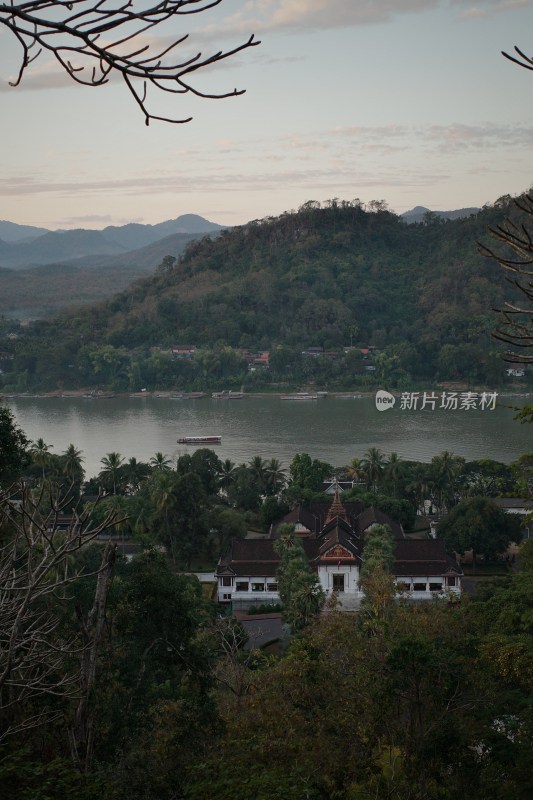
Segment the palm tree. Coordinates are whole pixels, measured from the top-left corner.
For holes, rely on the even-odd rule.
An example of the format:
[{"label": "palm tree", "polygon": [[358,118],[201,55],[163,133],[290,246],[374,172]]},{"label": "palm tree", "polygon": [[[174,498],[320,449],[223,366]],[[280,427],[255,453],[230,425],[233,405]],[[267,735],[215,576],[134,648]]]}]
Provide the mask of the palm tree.
[{"label": "palm tree", "polygon": [[45,468],[50,462],[50,455],[49,451],[52,446],[47,445],[42,438],[39,438],[33,446],[30,452],[33,462],[42,468],[42,477],[44,482],[45,474]]},{"label": "palm tree", "polygon": [[361,463],[366,479],[368,488],[374,491],[377,491],[381,482],[387,461],[384,453],[377,448],[372,447],[367,450],[362,459]]},{"label": "palm tree", "polygon": [[350,463],[345,469],[345,472],[349,479],[354,482],[358,482],[361,478],[365,477],[365,471],[363,465],[362,460],[356,457],[354,457]]},{"label": "palm tree", "polygon": [[71,482],[82,481],[85,473],[82,464],[82,451],[77,449],[73,444],[70,444],[62,455],[62,470],[63,472]]},{"label": "palm tree", "polygon": [[167,455],[163,453],[159,451],[151,458],[149,463],[153,470],[161,471],[166,472],[171,471],[172,467],[172,462]]},{"label": "palm tree", "polygon": [[456,481],[463,468],[465,462],[464,458],[458,456],[448,451],[443,451],[438,455],[433,457],[431,463],[431,472],[435,490],[435,497],[437,508],[441,511],[454,504],[455,496],[455,489]]},{"label": "palm tree", "polygon": [[390,484],[392,484],[393,492],[393,496],[396,497],[397,484],[402,471],[402,462],[397,453],[394,452],[390,454],[389,459],[385,467],[385,477]]},{"label": "palm tree", "polygon": [[148,464],[144,462],[139,462],[135,457],[131,457],[123,468],[123,474],[127,483],[128,493],[132,494],[136,494],[140,491],[141,485],[148,477],[150,473],[150,468]]},{"label": "palm tree", "polygon": [[281,467],[281,462],[275,458],[271,458],[265,465],[264,469],[266,494],[270,496],[277,495],[282,490],[286,483],[286,470]]},{"label": "palm tree", "polygon": [[219,468],[219,484],[222,489],[227,489],[233,482],[235,477],[236,467],[235,463],[229,459],[225,459],[221,464]]},{"label": "palm tree", "polygon": [[117,483],[121,475],[121,471],[124,461],[123,457],[118,452],[111,452],[101,459],[101,463],[103,467],[98,476],[99,480],[108,485],[112,483],[112,493],[117,494]]},{"label": "palm tree", "polygon": [[267,463],[261,456],[257,455],[252,458],[248,464],[248,468],[254,477],[257,485],[262,495],[265,492],[266,486],[266,469]]}]

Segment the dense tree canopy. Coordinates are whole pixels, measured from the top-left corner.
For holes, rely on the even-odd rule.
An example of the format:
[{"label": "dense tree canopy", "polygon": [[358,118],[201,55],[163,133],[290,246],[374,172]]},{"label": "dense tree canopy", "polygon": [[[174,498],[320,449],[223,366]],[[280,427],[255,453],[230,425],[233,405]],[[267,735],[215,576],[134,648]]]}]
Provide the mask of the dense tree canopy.
[{"label": "dense tree canopy", "polygon": [[12,414],[6,407],[0,407],[0,487],[20,475],[24,466],[29,462],[29,455],[28,451],[29,441],[23,431],[16,424]]},{"label": "dense tree canopy", "polygon": [[[504,280],[497,265],[477,254],[474,242],[505,216],[506,207],[485,208],[477,216],[435,224],[409,225],[382,207],[363,207],[360,201],[341,203],[332,200],[324,206],[308,203],[299,210],[225,231],[217,238],[193,242],[170,269],[138,282],[108,302],[68,314],[54,321],[37,321],[9,346],[15,358],[5,361],[3,382],[14,391],[55,386],[105,386],[124,391],[145,388],[250,388],[282,382],[342,387],[372,385],[375,381],[403,389],[414,381],[450,380],[496,387],[505,380],[504,367],[490,333],[494,324],[492,309],[505,302]],[[249,370],[242,351],[270,351],[270,365]],[[179,341],[194,344],[199,348],[192,359],[174,359],[170,347]],[[305,353],[308,347],[323,347],[322,355]],[[374,356],[360,352],[369,346],[378,349]]]},{"label": "dense tree canopy", "polygon": [[512,542],[520,542],[522,538],[520,520],[516,515],[507,513],[488,497],[473,497],[462,500],[438,525],[438,536],[444,540],[448,549],[461,554],[468,550],[474,550],[474,555],[479,554],[490,559],[504,553]]}]

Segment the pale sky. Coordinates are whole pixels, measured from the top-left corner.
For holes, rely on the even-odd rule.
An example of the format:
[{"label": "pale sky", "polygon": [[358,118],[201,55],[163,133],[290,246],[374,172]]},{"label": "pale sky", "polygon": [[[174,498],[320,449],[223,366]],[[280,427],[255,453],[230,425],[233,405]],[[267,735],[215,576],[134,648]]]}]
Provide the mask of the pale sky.
[{"label": "pale sky", "polygon": [[75,86],[45,54],[31,65],[18,89],[7,85],[18,70],[18,47],[7,30],[0,29],[0,124],[2,148],[0,179],[0,219],[50,228],[96,228],[133,221],[155,223],[187,213],[198,213],[217,223],[233,225],[294,209],[309,200],[343,199],[384,200],[398,214],[418,204],[440,211],[494,202],[501,195],[523,192],[533,184],[533,74],[508,62],[500,53],[517,45],[526,52],[533,51],[533,0],[224,0],[220,7],[160,29],[165,41],[174,33],[191,32],[191,46],[208,53],[237,45],[254,32],[263,44],[213,68],[197,80],[205,90],[247,89],[245,96],[218,101],[154,94],[151,105],[154,112],[195,118],[185,126],[152,122],[149,127],[122,82],[98,89]]}]

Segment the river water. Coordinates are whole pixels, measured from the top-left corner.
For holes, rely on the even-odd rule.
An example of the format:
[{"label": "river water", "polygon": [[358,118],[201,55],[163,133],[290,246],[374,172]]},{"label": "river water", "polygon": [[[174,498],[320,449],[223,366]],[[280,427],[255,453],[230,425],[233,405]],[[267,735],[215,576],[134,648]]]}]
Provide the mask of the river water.
[{"label": "river water", "polygon": [[147,462],[158,450],[173,458],[196,448],[177,444],[177,437],[196,435],[221,435],[222,443],[214,447],[219,457],[241,463],[258,454],[267,459],[276,457],[287,467],[296,452],[304,452],[338,466],[349,463],[354,457],[361,457],[369,447],[377,447],[387,454],[397,452],[401,458],[427,461],[445,449],[468,459],[489,458],[509,463],[533,448],[533,427],[515,422],[511,405],[521,406],[533,398],[499,398],[496,410],[405,410],[397,406],[384,412],[377,411],[374,398],[336,398],[332,396],[313,401],[284,401],[273,395],[226,401],[207,398],[194,400],[148,397],[119,397],[95,400],[79,398],[39,398],[19,397],[6,400],[19,425],[32,440],[42,437],[57,455],[72,443],[82,451],[87,478],[101,470],[100,459],[112,451]]}]

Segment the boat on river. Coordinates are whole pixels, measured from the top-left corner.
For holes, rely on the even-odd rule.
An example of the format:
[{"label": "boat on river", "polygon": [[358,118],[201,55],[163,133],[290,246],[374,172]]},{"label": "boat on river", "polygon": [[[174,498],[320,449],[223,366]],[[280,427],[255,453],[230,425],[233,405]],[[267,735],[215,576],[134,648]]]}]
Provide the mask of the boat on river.
[{"label": "boat on river", "polygon": [[222,436],[185,436],[177,439],[177,443],[182,444],[220,444]]},{"label": "boat on river", "polygon": [[296,401],[315,400],[319,399],[317,394],[311,394],[307,392],[297,392],[299,393],[288,395],[282,395],[280,399],[283,400],[294,400]]},{"label": "boat on river", "polygon": [[201,399],[207,395],[203,392],[178,392],[171,395],[170,396],[171,399]]},{"label": "boat on river", "polygon": [[244,392],[241,391],[237,392],[231,391],[225,391],[215,392],[211,395],[213,399],[227,400],[236,399],[244,399]]}]

